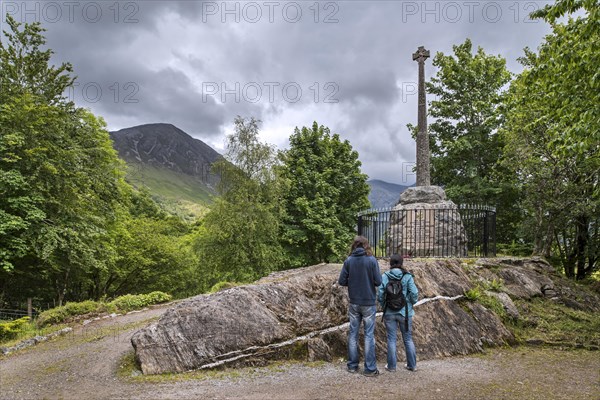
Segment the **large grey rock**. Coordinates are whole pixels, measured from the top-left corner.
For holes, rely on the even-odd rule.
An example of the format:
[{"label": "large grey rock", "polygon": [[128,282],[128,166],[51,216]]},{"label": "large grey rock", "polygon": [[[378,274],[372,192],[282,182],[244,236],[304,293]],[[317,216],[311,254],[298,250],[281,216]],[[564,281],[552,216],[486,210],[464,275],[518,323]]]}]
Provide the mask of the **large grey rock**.
[{"label": "large grey rock", "polygon": [[409,255],[413,257],[463,257],[467,255],[467,239],[458,206],[447,198],[443,188],[436,186],[419,186],[409,188],[402,193],[398,202],[391,212],[385,239],[389,255],[394,254]]},{"label": "large grey rock", "polygon": [[447,200],[445,192],[441,187],[437,186],[417,186],[408,188],[400,195],[400,199],[398,204],[402,204],[404,205],[416,203],[424,203],[435,204],[443,202]]},{"label": "large grey rock", "polygon": [[[322,264],[315,266],[276,273],[251,285],[232,288],[218,293],[191,298],[170,309],[155,323],[137,332],[131,340],[143,372],[149,374],[226,366],[260,365],[276,359],[332,360],[347,355],[347,290],[336,284],[341,264]],[[558,296],[556,300],[568,305],[576,301],[579,308],[600,312],[598,297],[575,292],[545,261],[538,259],[482,259],[476,260],[446,259],[408,259],[404,266],[412,272],[420,291],[420,301],[415,307],[413,336],[419,360],[478,352],[485,347],[512,343],[514,338],[499,317],[479,303],[467,301],[462,294],[485,281],[502,280],[502,292],[489,294],[499,299],[513,318],[520,318],[513,300],[524,301],[543,295],[543,288],[553,287]],[[377,354],[380,360],[385,360],[386,342],[385,328],[378,316],[375,329]],[[399,338],[398,358],[404,361],[404,351]],[[382,273],[389,268],[388,260],[380,259]]]},{"label": "large grey rock", "polygon": [[247,358],[245,350],[256,348],[268,355],[274,352],[288,351],[295,343],[270,349],[266,346],[285,342],[322,329],[345,323],[347,303],[346,293],[334,284],[338,276],[340,265],[323,265],[292,271],[288,274],[276,274],[258,284],[236,287],[213,294],[194,297],[167,311],[157,323],[136,333],[131,340],[144,373],[179,372],[238,357]]},{"label": "large grey rock", "polygon": [[[200,368],[261,364],[268,360],[294,358],[331,360],[335,357],[345,357],[348,326],[346,289],[336,284],[341,264],[324,264],[275,274],[253,284],[229,289],[215,294],[198,296],[183,302],[170,309],[155,323],[137,332],[132,338],[137,360],[145,374],[183,371]],[[464,301],[440,300],[417,305],[414,321],[414,338],[420,359],[467,353],[481,350],[483,345],[500,345],[513,340],[512,336],[493,313],[482,306]],[[455,297],[472,287],[471,281],[460,265],[460,260],[407,260],[406,267],[413,272],[422,297],[433,298],[437,296]],[[385,328],[378,317],[376,328],[377,352],[381,358],[385,353]],[[402,346],[398,346],[398,357],[404,358]],[[387,270],[387,263],[384,259],[381,263],[382,271]]]},{"label": "large grey rock", "polygon": [[483,276],[485,280],[500,279],[503,283],[505,292],[513,298],[522,299],[527,299],[544,295],[543,288],[552,287],[554,286],[553,280],[548,276],[554,272],[551,267],[549,269],[544,266],[549,266],[547,263],[540,263],[539,259],[527,260],[512,258],[507,258],[499,259],[483,259],[477,260],[479,275]]}]

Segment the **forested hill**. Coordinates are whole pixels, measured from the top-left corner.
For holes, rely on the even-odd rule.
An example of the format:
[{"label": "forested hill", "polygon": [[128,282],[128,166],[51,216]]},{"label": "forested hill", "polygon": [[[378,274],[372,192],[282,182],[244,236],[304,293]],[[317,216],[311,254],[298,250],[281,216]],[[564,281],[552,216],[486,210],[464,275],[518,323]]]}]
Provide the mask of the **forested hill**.
[{"label": "forested hill", "polygon": [[211,173],[211,165],[222,156],[203,141],[194,138],[182,130],[171,124],[163,123],[155,123],[126,128],[118,131],[110,132],[114,147],[118,151],[119,155],[128,165],[128,181],[137,186],[146,186],[153,196],[169,204],[178,204],[193,214],[202,211],[197,207],[210,203],[211,196],[215,194],[214,187],[217,181],[217,177]]}]

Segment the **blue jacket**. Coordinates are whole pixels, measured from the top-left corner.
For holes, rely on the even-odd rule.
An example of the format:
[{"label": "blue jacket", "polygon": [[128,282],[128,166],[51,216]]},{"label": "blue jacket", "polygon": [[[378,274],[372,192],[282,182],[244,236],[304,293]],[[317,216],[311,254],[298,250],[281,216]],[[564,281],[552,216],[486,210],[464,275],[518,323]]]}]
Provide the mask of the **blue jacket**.
[{"label": "blue jacket", "polygon": [[372,306],[376,305],[376,291],[378,286],[381,285],[381,275],[378,263],[375,257],[366,255],[365,249],[359,247],[355,249],[349,257],[345,261],[339,277],[338,282],[341,286],[348,286],[349,302],[352,304],[367,306]]},{"label": "blue jacket", "polygon": [[[408,304],[408,316],[411,317],[414,315],[413,305],[418,301],[418,289],[416,286],[412,275],[407,273],[405,274],[400,268],[394,268],[382,275],[382,283],[378,289],[378,300],[382,308],[384,307],[384,296],[385,288],[390,279],[389,276],[390,276],[396,279],[401,279],[403,292]],[[405,317],[405,306],[401,310],[395,311],[388,309],[385,314],[400,314]]]}]

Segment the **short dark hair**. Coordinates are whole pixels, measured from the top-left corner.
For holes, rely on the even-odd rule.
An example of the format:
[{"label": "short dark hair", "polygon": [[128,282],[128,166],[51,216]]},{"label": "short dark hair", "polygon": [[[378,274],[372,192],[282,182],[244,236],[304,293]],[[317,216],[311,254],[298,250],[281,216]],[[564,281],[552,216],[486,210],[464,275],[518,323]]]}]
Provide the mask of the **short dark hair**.
[{"label": "short dark hair", "polygon": [[395,254],[390,257],[390,268],[395,268],[393,267],[402,268],[403,264],[403,258],[402,256],[398,254]]}]

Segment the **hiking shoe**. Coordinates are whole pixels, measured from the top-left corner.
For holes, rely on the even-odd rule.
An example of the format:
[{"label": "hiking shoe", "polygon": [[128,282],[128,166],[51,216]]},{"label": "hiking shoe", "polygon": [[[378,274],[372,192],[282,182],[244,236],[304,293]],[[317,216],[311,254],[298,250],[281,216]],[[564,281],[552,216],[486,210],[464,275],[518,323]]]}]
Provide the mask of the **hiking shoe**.
[{"label": "hiking shoe", "polygon": [[389,372],[396,372],[396,369],[392,369],[388,368],[388,367],[387,363],[385,366],[385,370]]},{"label": "hiking shoe", "polygon": [[358,368],[353,369],[351,368],[347,368],[347,372],[352,373],[356,373],[358,372]]},{"label": "hiking shoe", "polygon": [[381,373],[377,370],[376,370],[369,372],[365,371],[364,370],[363,375],[367,377],[372,377],[377,376]]},{"label": "hiking shoe", "polygon": [[405,365],[405,369],[410,371],[415,372],[417,371],[416,367],[414,368],[409,368],[408,365]]}]

